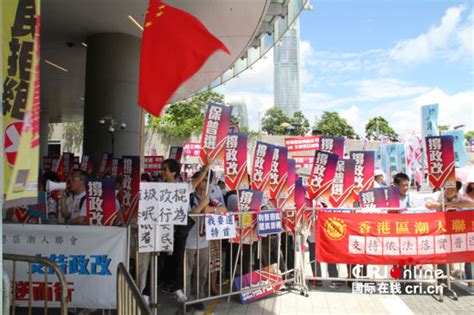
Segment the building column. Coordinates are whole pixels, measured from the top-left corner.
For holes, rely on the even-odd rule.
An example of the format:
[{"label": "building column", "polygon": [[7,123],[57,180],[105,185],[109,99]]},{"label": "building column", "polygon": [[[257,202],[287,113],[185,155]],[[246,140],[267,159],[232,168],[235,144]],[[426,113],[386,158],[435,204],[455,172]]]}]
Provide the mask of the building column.
[{"label": "building column", "polygon": [[140,155],[139,143],[141,112],[137,104],[138,98],[138,86],[140,51],[141,39],[131,35],[116,33],[95,34],[87,39],[87,54],[85,92],[83,153],[93,156],[97,166],[102,152],[112,152],[112,135],[109,131],[109,123],[100,124],[99,120],[104,117],[112,117],[115,121],[126,123],[126,128],[122,130],[119,125],[115,125],[113,153],[117,157],[124,155]]}]

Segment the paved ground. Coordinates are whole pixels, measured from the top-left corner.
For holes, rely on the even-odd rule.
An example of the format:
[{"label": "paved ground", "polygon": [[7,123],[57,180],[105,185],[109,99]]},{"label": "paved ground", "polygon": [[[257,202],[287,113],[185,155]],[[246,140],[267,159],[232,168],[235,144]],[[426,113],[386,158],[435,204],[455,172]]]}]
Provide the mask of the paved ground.
[{"label": "paved ground", "polygon": [[[299,315],[310,314],[452,314],[461,315],[474,314],[474,295],[469,294],[466,287],[462,285],[456,285],[457,301],[444,296],[444,302],[439,302],[430,295],[387,295],[352,294],[351,289],[347,287],[330,288],[329,283],[325,283],[323,287],[312,288],[308,297],[301,296],[297,291],[287,291],[272,295],[266,298],[243,306],[235,296],[229,303],[226,298],[205,303],[206,310],[202,311],[191,310],[186,314],[236,314],[261,315],[278,314],[282,315],[293,314]],[[159,298],[161,303],[157,314],[182,314],[181,308],[171,297],[161,294]]]}]

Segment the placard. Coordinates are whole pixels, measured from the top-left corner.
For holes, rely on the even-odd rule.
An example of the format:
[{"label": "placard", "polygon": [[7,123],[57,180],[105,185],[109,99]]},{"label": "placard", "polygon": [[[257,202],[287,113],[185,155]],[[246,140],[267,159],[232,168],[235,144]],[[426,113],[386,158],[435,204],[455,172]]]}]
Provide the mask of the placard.
[{"label": "placard", "polygon": [[236,237],[236,227],[234,217],[234,215],[230,213],[226,214],[206,214],[205,219],[206,240],[211,240],[228,239]]}]

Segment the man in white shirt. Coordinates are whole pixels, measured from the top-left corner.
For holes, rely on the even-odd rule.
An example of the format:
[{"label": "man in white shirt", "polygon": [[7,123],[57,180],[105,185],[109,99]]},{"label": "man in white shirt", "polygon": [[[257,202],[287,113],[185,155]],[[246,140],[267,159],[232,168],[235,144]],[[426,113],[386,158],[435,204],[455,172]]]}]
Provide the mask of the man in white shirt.
[{"label": "man in white shirt", "polygon": [[71,186],[72,198],[67,198],[67,195],[65,191],[62,191],[59,197],[59,205],[61,214],[66,220],[67,224],[74,225],[87,225],[87,216],[86,195],[85,182],[88,176],[87,172],[75,169],[73,172],[71,179]]},{"label": "man in white shirt", "polygon": [[383,182],[385,176],[382,170],[378,169],[376,169],[374,173],[374,188],[378,188],[386,186],[385,185]]}]

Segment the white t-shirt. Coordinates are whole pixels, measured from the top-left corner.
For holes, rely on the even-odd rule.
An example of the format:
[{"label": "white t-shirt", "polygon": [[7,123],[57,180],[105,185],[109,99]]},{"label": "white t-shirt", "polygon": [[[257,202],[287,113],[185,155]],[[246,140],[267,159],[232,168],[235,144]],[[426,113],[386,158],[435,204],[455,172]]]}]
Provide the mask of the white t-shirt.
[{"label": "white t-shirt", "polygon": [[[82,216],[86,217],[87,215],[87,207],[85,198],[86,194],[86,191],[84,191],[78,195],[74,195],[71,200],[70,198],[67,203],[68,207],[68,210],[70,214],[70,219],[75,219]],[[81,201],[84,197],[84,202],[83,200],[82,204],[80,208]]]},{"label": "white t-shirt", "polygon": [[[203,216],[195,217],[195,223],[189,233],[186,242],[186,249],[203,249],[208,247],[208,241],[206,240],[206,236],[204,228],[205,224],[205,217]],[[200,199],[196,194],[192,194],[190,198],[194,198],[192,204],[196,207],[200,203]],[[190,205],[189,212],[192,210]],[[190,217],[188,220],[192,220]]]}]

